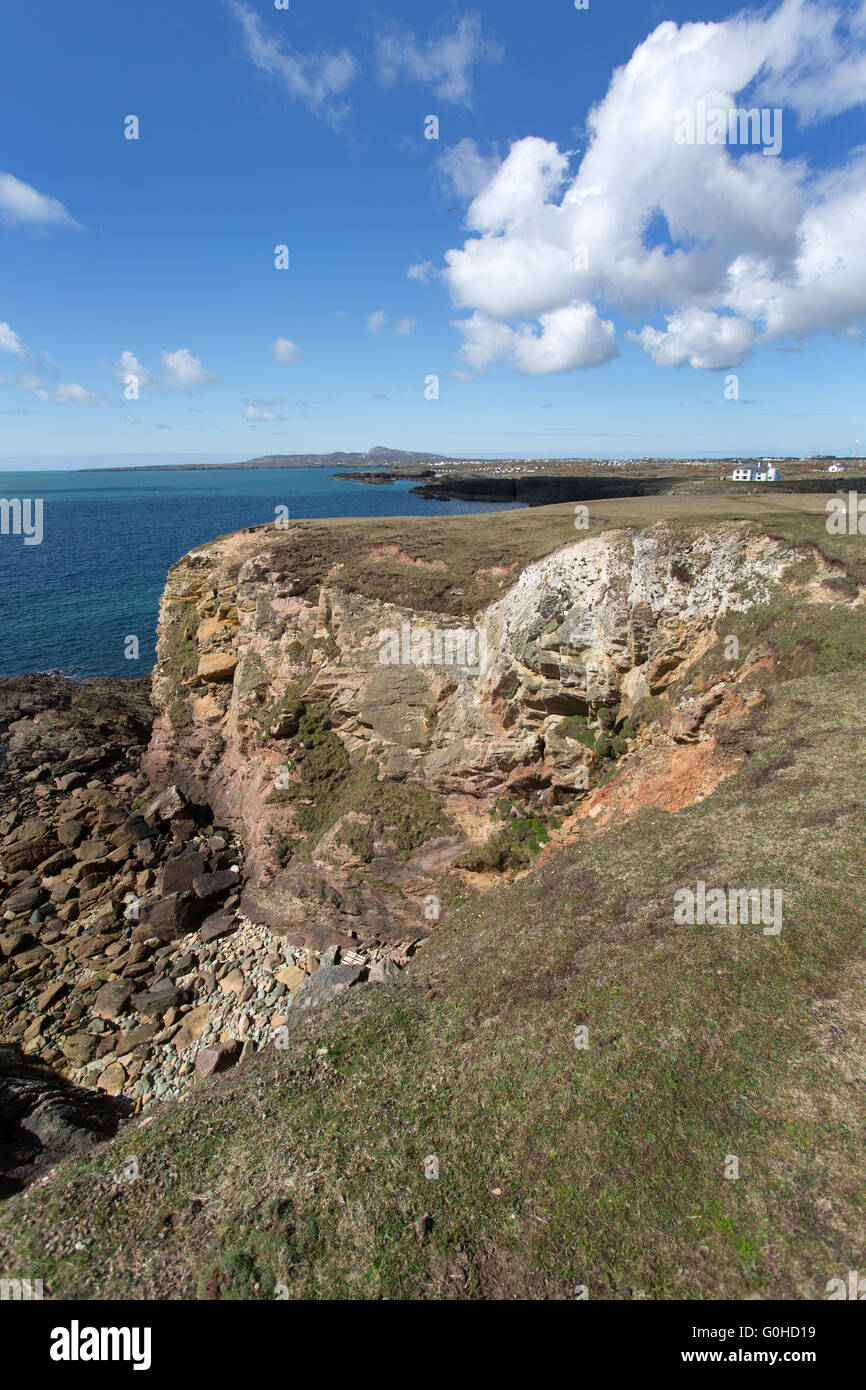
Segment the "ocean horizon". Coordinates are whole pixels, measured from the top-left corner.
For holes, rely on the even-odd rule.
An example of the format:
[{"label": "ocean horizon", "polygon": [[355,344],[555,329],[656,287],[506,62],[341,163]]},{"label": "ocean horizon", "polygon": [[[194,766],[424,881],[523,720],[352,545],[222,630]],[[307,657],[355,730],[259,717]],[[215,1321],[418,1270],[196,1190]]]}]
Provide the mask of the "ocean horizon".
[{"label": "ocean horizon", "polygon": [[[0,498],[42,500],[41,540],[23,534],[0,534],[0,591],[3,621],[0,625],[0,677],[55,670],[75,680],[95,676],[132,677],[149,674],[154,667],[158,605],[169,567],[189,550],[229,532],[273,520],[279,507],[287,507],[290,518],[433,516],[505,510],[518,504],[431,500],[411,493],[408,480],[377,488],[333,479],[321,467],[254,470],[88,473],[65,470],[0,471]],[[138,637],[138,658],[130,660],[128,637]]]}]

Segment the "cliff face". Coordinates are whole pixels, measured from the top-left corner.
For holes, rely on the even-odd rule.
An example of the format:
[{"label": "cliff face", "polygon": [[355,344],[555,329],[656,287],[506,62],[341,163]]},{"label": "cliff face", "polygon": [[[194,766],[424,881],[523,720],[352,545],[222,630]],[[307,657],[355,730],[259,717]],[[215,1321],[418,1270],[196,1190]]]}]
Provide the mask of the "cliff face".
[{"label": "cliff face", "polygon": [[[760,702],[761,651],[731,656],[718,678],[661,723],[658,700],[724,632],[725,622],[782,591],[819,603],[837,573],[825,562],[736,522],[691,534],[662,522],[640,532],[614,531],[576,541],[504,579],[510,588],[468,620],[342,591],[339,561],[313,584],[293,555],[293,532],[264,528],[225,538],[186,556],[171,570],[161,606],[154,700],[158,714],[145,768],[154,783],[175,783],[235,828],[245,847],[247,884],[240,909],[251,920],[317,949],[374,934],[384,941],[426,936],[467,874],[520,870],[528,860],[518,842],[575,836],[614,804],[678,806],[708,793],[739,761],[717,753],[714,726]],[[439,564],[401,553],[409,596],[413,569]]]}]

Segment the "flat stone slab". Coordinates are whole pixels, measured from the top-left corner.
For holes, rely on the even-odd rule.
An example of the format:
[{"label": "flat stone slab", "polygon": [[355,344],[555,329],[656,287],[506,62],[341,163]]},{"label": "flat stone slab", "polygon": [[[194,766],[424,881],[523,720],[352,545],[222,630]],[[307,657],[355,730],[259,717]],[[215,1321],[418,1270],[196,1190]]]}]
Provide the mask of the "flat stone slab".
[{"label": "flat stone slab", "polygon": [[290,1002],[289,1006],[294,1013],[310,1011],[339,996],[362,978],[366,974],[364,966],[338,965],[322,967],[298,986],[296,990],[289,996]]}]

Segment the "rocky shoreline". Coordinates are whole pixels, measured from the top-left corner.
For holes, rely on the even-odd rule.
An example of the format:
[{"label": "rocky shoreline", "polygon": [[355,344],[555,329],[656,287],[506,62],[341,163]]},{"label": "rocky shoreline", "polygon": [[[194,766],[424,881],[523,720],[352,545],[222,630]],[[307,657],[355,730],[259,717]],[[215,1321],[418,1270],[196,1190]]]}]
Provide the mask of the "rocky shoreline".
[{"label": "rocky shoreline", "polygon": [[229,827],[215,823],[210,808],[170,786],[156,792],[139,766],[151,732],[150,681],[106,680],[74,684],[52,676],[29,676],[0,681],[0,735],[5,761],[0,788],[0,1039],[0,1179],[11,1192],[65,1153],[96,1141],[129,1114],[180,1094],[194,1081],[224,1070],[270,1042],[278,1046],[295,1018],[357,982],[393,979],[416,946],[411,938],[385,947],[375,938],[359,942],[356,951],[300,949],[247,920],[239,910],[243,880],[241,850]]}]

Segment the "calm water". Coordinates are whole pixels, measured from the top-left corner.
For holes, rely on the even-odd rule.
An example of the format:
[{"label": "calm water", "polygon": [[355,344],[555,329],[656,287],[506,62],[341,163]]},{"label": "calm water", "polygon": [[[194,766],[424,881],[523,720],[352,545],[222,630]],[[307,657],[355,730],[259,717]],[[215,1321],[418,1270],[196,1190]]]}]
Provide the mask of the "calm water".
[{"label": "calm water", "polygon": [[[0,534],[0,676],[56,669],[76,677],[92,675],[134,676],[148,673],[154,665],[157,605],[168,567],[189,550],[227,532],[274,519],[276,506],[287,506],[291,517],[434,515],[504,510],[505,505],[431,501],[409,493],[410,482],[374,487],[330,480],[326,469],[235,470],[113,473],[35,472],[0,473],[0,498],[43,498],[43,541],[39,544],[25,545],[23,535]],[[138,662],[124,658],[124,638],[135,633],[141,646]]]}]

